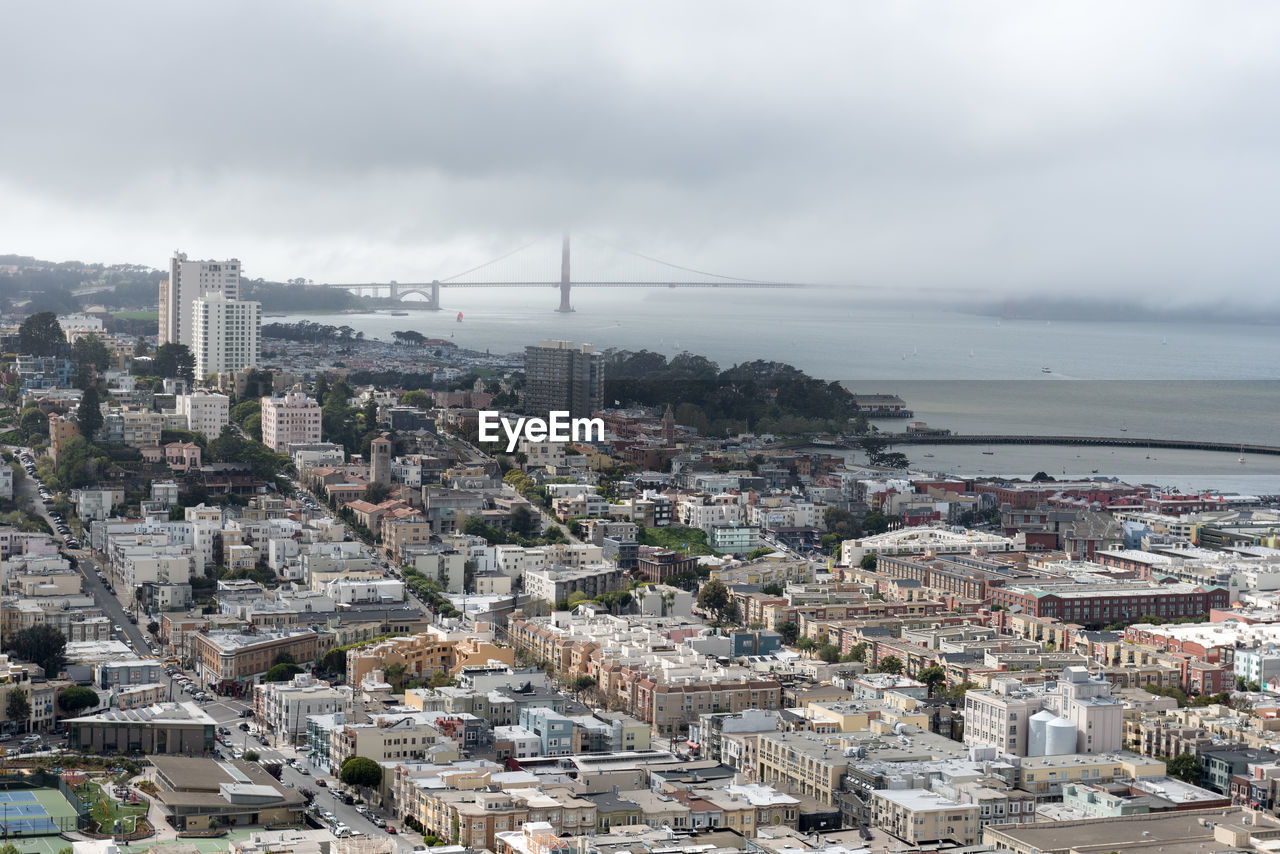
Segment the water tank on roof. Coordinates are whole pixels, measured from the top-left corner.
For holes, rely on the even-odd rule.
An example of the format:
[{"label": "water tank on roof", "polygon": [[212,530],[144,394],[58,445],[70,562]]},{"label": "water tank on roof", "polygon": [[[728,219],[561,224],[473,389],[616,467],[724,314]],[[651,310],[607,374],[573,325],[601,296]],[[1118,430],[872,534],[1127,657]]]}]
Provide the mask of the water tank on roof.
[{"label": "water tank on roof", "polygon": [[1047,710],[1043,710],[1031,716],[1029,720],[1027,751],[1027,755],[1033,757],[1045,755],[1046,743],[1046,724],[1057,716]]},{"label": "water tank on roof", "polygon": [[1076,752],[1077,735],[1075,726],[1070,720],[1064,717],[1057,717],[1046,724],[1046,734],[1045,755],[1052,756],[1069,754]]}]

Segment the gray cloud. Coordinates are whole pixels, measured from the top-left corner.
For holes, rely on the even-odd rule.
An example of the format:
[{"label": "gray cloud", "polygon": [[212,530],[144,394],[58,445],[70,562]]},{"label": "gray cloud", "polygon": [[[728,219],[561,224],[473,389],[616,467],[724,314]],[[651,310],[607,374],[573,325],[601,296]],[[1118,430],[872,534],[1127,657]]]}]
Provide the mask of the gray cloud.
[{"label": "gray cloud", "polygon": [[1245,3],[750,3],[425,3],[7,4],[0,9],[5,125],[0,137],[0,228],[10,252],[160,264],[175,246],[201,256],[239,255],[252,274],[322,280],[421,279],[447,275],[566,225],[693,267],[761,277],[872,284],[1179,294],[1269,293],[1274,269],[1265,229],[1278,212],[1277,121],[1269,108],[1279,73],[1280,8]]}]

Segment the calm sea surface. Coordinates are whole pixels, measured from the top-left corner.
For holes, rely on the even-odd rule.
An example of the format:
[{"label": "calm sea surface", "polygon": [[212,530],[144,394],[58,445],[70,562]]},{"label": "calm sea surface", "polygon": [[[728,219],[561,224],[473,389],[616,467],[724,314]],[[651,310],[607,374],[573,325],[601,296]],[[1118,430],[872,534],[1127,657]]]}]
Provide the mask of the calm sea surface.
[{"label": "calm sea surface", "polygon": [[[393,331],[410,329],[473,349],[511,352],[548,338],[590,343],[598,348],[647,349],[670,355],[689,350],[726,365],[753,359],[780,360],[862,392],[889,392],[901,395],[920,420],[958,432],[1159,437],[1280,445],[1280,330],[1270,326],[1169,323],[1129,317],[1082,322],[999,319],[921,303],[921,308],[870,302],[861,294],[835,291],[635,290],[577,290],[574,314],[556,314],[556,290],[444,290],[442,312],[410,310],[410,314],[290,315],[269,320],[347,324],[374,338],[388,339]],[[1269,494],[1280,493],[1280,458],[1232,453],[1034,446],[913,446],[905,449],[915,467],[957,473],[1026,476],[1041,470],[1060,476],[1093,473],[1190,491],[1213,489]],[[881,421],[881,430],[901,430],[902,421]]]}]

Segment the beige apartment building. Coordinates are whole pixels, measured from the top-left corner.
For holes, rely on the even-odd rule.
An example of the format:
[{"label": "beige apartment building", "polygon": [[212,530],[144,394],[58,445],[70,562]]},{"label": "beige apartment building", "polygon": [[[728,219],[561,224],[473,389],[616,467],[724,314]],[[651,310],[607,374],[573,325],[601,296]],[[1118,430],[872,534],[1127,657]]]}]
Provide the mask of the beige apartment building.
[{"label": "beige apartment building", "polygon": [[317,401],[299,392],[290,392],[280,397],[264,397],[261,401],[261,425],[264,444],[278,452],[283,452],[290,443],[317,443],[321,441],[321,408]]},{"label": "beige apartment building", "polygon": [[835,804],[835,793],[841,789],[841,781],[848,768],[848,759],[838,744],[831,744],[806,733],[761,733],[758,748],[758,778],[761,783],[801,794],[813,798],[826,805]]},{"label": "beige apartment building", "polygon": [[243,694],[286,654],[294,663],[303,664],[314,661],[318,651],[317,633],[308,630],[274,632],[252,631],[221,631],[209,632],[197,631],[188,637],[199,684],[223,692]]},{"label": "beige apartment building", "polygon": [[872,793],[872,824],[910,845],[929,845],[949,841],[962,845],[977,844],[980,830],[978,805],[957,803],[928,790],[918,789],[899,790],[877,790]]}]

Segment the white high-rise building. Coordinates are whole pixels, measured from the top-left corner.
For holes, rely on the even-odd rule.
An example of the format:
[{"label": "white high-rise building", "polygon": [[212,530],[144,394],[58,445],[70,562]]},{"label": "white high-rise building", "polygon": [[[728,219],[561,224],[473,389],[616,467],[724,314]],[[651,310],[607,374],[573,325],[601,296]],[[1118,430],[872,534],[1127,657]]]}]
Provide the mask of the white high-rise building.
[{"label": "white high-rise building", "polygon": [[185,253],[176,252],[170,260],[168,280],[161,282],[159,292],[159,344],[172,343],[193,347],[194,332],[191,317],[194,302],[205,295],[220,294],[231,300],[239,300],[241,265],[238,259],[228,259],[224,261],[190,261]]},{"label": "white high-rise building", "polygon": [[202,378],[214,374],[256,367],[259,361],[261,337],[261,306],[259,302],[231,299],[221,294],[214,293],[195,300],[192,306],[192,320],[193,332],[191,349],[196,361],[195,376]]},{"label": "white high-rise building", "polygon": [[187,394],[183,394],[175,396],[175,410],[178,415],[186,419],[187,429],[199,433],[210,439],[216,438],[229,422],[229,399],[227,395],[201,390],[197,390]]},{"label": "white high-rise building", "polygon": [[291,392],[281,397],[264,397],[261,401],[261,415],[262,443],[278,452],[283,452],[290,443],[318,443],[321,439],[322,410],[317,401],[299,392]]}]

